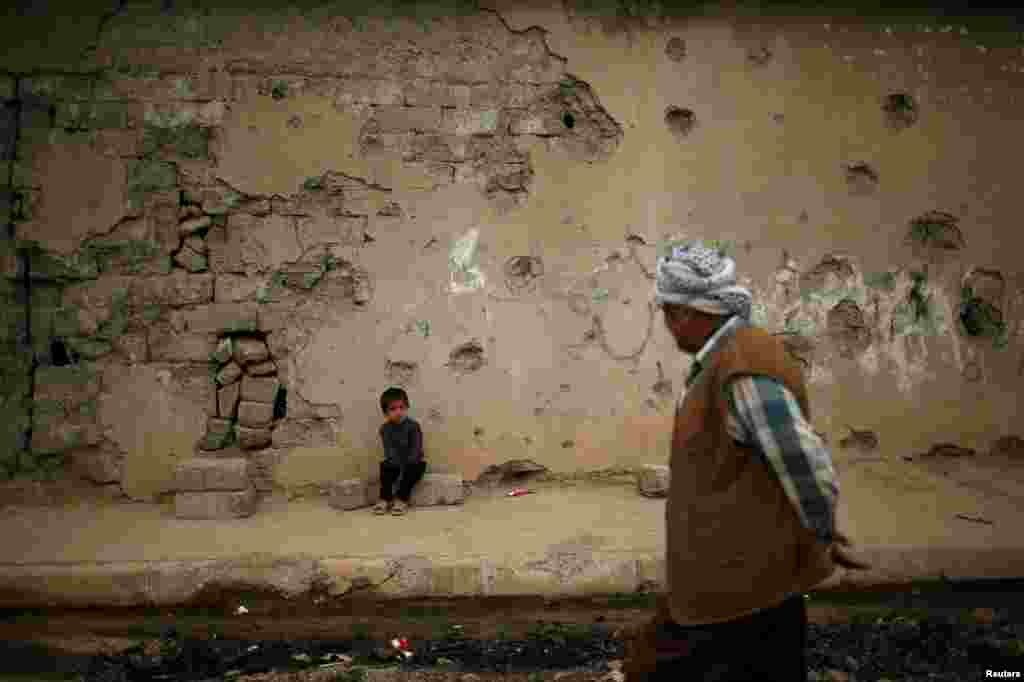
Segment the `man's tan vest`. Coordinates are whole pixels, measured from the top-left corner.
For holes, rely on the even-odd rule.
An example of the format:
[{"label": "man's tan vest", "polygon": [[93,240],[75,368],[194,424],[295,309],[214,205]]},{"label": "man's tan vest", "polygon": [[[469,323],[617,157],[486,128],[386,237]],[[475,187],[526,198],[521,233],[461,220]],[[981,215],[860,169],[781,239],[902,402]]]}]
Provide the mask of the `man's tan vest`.
[{"label": "man's tan vest", "polygon": [[809,420],[810,416],[801,369],[788,355],[781,342],[763,329],[742,326],[729,338],[723,339],[677,408],[672,442],[670,487],[666,507],[668,608],[673,620],[683,626],[728,621],[780,603],[794,593],[803,593],[829,577],[835,569],[828,546],[803,527],[794,507],[785,494],[777,475],[759,450],[736,443],[727,432],[727,380],[740,375],[764,375],[781,381],[794,395]]}]

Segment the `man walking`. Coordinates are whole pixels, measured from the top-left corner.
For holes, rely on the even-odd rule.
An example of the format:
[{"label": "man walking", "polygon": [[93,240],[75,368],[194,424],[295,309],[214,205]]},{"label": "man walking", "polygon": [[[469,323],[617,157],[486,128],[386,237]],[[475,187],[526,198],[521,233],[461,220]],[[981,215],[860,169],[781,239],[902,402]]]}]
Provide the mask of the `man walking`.
[{"label": "man walking", "polygon": [[835,528],[835,509],[839,490],[829,453],[810,425],[808,398],[801,370],[775,336],[750,324],[751,292],[736,285],[735,261],[697,241],[674,249],[657,264],[655,299],[680,350],[694,356],[683,401],[676,406],[670,463],[670,487],[666,507],[666,559],[667,593],[654,618],[631,644],[624,667],[627,682],[646,680],[807,682],[805,655],[807,617],[803,594],[830,576],[837,566],[859,570],[870,567],[847,552],[850,542]]}]

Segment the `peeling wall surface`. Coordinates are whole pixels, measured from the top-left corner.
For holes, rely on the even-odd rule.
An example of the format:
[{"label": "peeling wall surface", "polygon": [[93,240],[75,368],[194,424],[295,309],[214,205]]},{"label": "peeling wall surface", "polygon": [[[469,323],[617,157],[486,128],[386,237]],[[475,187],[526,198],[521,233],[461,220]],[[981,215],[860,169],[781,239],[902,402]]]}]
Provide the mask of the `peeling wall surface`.
[{"label": "peeling wall surface", "polygon": [[81,3],[78,20],[56,20],[44,10],[10,9],[0,80],[3,360],[1,465],[11,476],[72,467],[87,479],[149,501],[172,489],[174,463],[203,453],[246,457],[256,464],[263,491],[373,475],[381,455],[379,395],[390,385],[405,386],[425,435],[429,468],[475,478],[489,465],[527,458],[558,472],[666,463],[673,408],[688,366],[650,302],[656,258],[678,238],[715,240],[736,258],[741,280],[756,293],[755,321],[782,336],[808,373],[816,428],[834,445],[861,432],[894,457],[946,441],[981,450],[1019,425],[1024,364],[1019,169],[1024,153],[1024,34],[932,20],[750,16],[708,11],[695,16],[595,17],[561,4],[419,4],[406,12],[348,12],[349,2],[272,10],[173,2]]}]

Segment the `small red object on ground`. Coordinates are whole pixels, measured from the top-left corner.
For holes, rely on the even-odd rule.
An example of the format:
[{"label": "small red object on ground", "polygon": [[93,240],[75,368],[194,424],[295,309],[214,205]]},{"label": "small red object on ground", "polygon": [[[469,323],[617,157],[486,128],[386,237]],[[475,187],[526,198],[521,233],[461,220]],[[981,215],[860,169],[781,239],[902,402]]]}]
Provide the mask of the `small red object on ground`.
[{"label": "small red object on ground", "polygon": [[507,493],[507,495],[513,497],[525,495],[533,492],[524,488],[516,488]]}]

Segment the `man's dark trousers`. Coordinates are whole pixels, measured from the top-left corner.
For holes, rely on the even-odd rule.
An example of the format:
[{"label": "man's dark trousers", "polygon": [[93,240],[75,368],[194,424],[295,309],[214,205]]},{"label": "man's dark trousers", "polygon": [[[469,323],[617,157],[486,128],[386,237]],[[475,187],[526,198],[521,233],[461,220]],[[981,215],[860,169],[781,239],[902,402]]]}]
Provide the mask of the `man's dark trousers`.
[{"label": "man's dark trousers", "polygon": [[[380,466],[380,478],[381,484],[380,499],[389,503],[394,497],[407,504],[411,496],[412,489],[420,480],[423,476],[426,468],[426,462],[411,463],[403,466],[393,465],[383,461]],[[398,481],[397,491],[393,493],[394,483]]]},{"label": "man's dark trousers", "polygon": [[687,652],[658,661],[650,672],[629,675],[630,664],[626,666],[626,682],[677,682],[684,680],[705,682],[807,682],[806,657],[807,614],[803,594],[796,594],[777,606],[728,622],[700,626],[682,627],[670,622],[659,626],[648,625],[641,637],[639,657],[646,658],[653,653],[654,640],[672,641],[674,648],[680,647]]}]

